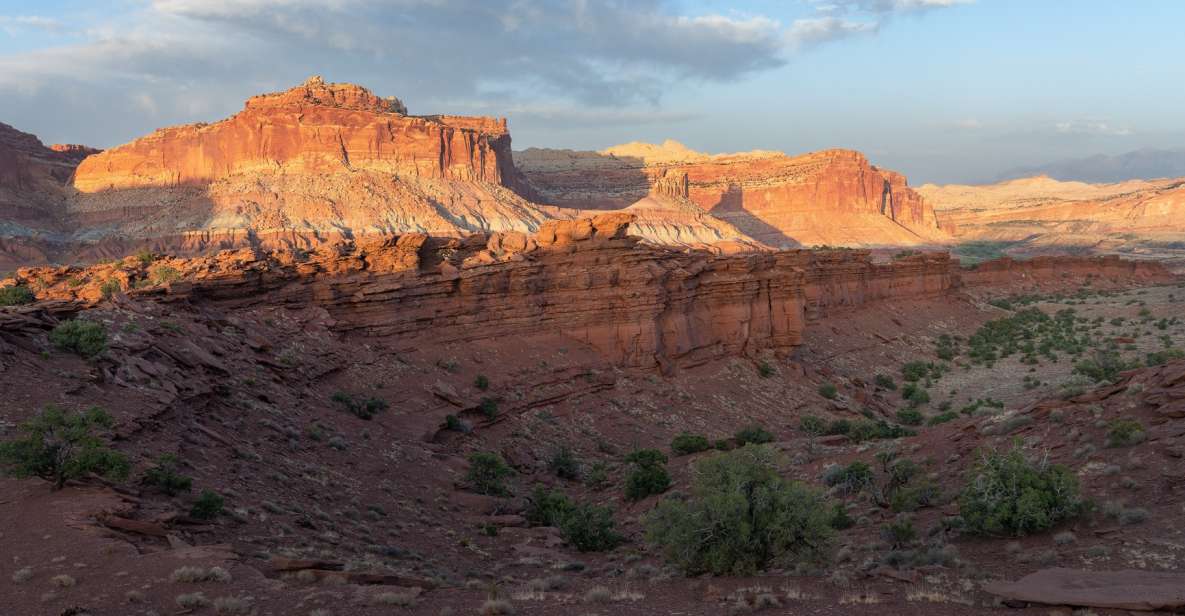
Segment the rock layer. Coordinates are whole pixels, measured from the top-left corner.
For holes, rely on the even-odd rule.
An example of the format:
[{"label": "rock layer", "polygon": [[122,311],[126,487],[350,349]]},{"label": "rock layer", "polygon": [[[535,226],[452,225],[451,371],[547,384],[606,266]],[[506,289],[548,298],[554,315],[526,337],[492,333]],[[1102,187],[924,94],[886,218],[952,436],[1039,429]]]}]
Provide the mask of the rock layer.
[{"label": "rock layer", "polygon": [[[250,250],[227,251],[211,257],[163,260],[147,266],[134,259],[88,268],[26,268],[17,272],[18,281],[38,290],[39,299],[99,300],[102,286],[115,279],[121,287],[162,300],[235,309],[277,304],[325,309],[331,329],[347,333],[382,336],[401,343],[434,345],[557,334],[588,344],[614,365],[670,370],[726,356],[789,352],[799,344],[806,323],[844,309],[895,298],[928,298],[959,290],[963,274],[946,253],[919,254],[877,265],[867,250],[783,250],[724,256],[652,246],[626,234],[633,216],[613,212],[589,219],[544,222],[535,235],[512,232],[472,235],[462,238],[434,238],[421,234],[335,244],[310,253],[283,251],[265,254]],[[989,268],[999,276],[976,279],[977,284],[995,283],[1017,274],[1018,267]],[[159,284],[152,282],[162,266],[176,271],[179,281]],[[1107,262],[1103,274],[1130,278],[1126,264]],[[1147,263],[1137,269],[1150,279],[1163,274]]]}]

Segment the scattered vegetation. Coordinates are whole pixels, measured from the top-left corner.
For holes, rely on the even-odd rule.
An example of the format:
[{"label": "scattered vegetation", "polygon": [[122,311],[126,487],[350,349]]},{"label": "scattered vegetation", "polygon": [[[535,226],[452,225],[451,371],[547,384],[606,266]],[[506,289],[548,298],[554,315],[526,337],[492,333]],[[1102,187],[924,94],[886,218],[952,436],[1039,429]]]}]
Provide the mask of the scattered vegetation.
[{"label": "scattered vegetation", "polygon": [[690,496],[686,499],[665,499],[647,518],[648,539],[660,547],[668,559],[687,574],[749,574],[772,566],[824,560],[833,536],[832,523],[834,508],[816,491],[800,483],[787,481],[777,472],[775,454],[769,447],[751,445],[697,462]]},{"label": "scattered vegetation", "polygon": [[1109,447],[1125,447],[1135,445],[1145,440],[1146,434],[1144,427],[1139,421],[1131,419],[1117,419],[1108,424],[1108,429],[1106,437],[1106,445]]},{"label": "scattered vegetation", "polygon": [[734,435],[736,440],[741,447],[747,444],[762,444],[774,441],[774,435],[766,430],[761,425],[750,425],[741,429]]},{"label": "scattered vegetation", "polygon": [[64,351],[73,352],[85,358],[92,358],[103,352],[107,346],[107,333],[105,327],[100,323],[82,319],[72,319],[64,321],[53,328],[49,335],[50,342],[57,348]]},{"label": "scattered vegetation", "polygon": [[626,462],[634,465],[626,479],[625,492],[626,498],[634,501],[639,500],[648,496],[665,492],[670,486],[671,480],[666,468],[667,457],[660,451],[653,449],[641,449],[633,452],[626,457]]},{"label": "scattered vegetation", "polygon": [[1063,520],[1077,516],[1085,506],[1079,495],[1078,481],[1073,472],[1063,466],[1050,464],[1045,457],[1031,461],[1017,445],[1007,453],[993,450],[981,452],[980,459],[968,475],[959,499],[963,527],[970,533],[992,535],[1026,535],[1046,530]]},{"label": "scattered vegetation", "polygon": [[164,454],[159,457],[156,465],[146,471],[144,476],[143,483],[158,489],[169,496],[175,496],[183,492],[189,492],[192,488],[192,479],[177,472],[179,461],[176,456],[171,454]]},{"label": "scattered vegetation", "polygon": [[337,391],[331,397],[331,401],[338,405],[341,409],[350,413],[364,420],[371,420],[380,412],[388,409],[388,403],[381,398],[375,397],[356,397],[341,391]]},{"label": "scattered vegetation", "polygon": [[578,480],[580,477],[580,463],[569,447],[561,447],[552,454],[548,464],[549,470],[557,477],[568,480]]},{"label": "scattered vegetation", "polygon": [[190,510],[190,516],[196,519],[203,520],[212,520],[222,513],[225,501],[223,497],[214,491],[208,490],[203,490],[199,497]]},{"label": "scattered vegetation", "polygon": [[818,388],[818,393],[825,398],[830,399],[836,399],[838,391],[837,388],[833,383],[828,382],[821,384]]},{"label": "scattered vegetation", "polygon": [[712,445],[708,439],[702,435],[684,432],[674,438],[671,443],[671,450],[676,455],[687,455],[704,451],[711,449]]},{"label": "scattered vegetation", "polygon": [[0,288],[0,307],[27,304],[35,301],[35,295],[27,286],[21,285],[14,285]]},{"label": "scattered vegetation", "polygon": [[92,473],[119,480],[126,477],[131,465],[125,456],[108,448],[96,432],[100,429],[109,429],[113,424],[111,417],[99,407],[93,407],[83,412],[69,412],[55,406],[47,406],[38,414],[20,425],[19,431],[23,434],[16,439],[0,443],[0,462],[11,475],[18,477],[38,477],[53,483],[54,489],[61,489],[68,480],[80,478]]},{"label": "scattered vegetation", "polygon": [[476,452],[469,456],[470,466],[466,477],[476,493],[483,494],[501,496],[509,494],[503,480],[514,472],[498,454],[490,452]]}]

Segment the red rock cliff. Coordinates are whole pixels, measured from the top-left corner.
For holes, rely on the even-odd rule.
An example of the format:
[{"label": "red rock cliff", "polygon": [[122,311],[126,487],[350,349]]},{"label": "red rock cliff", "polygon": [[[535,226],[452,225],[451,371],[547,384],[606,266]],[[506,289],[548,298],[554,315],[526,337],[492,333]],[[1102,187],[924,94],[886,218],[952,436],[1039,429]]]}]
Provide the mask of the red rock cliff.
[{"label": "red rock cliff", "polygon": [[[533,149],[518,153],[519,166],[544,201],[567,207],[614,209],[624,207],[652,192],[663,193],[680,188],[692,202],[761,242],[780,247],[821,244],[842,245],[905,245],[931,243],[947,240],[931,209],[899,173],[878,169],[857,151],[830,150],[792,157],[775,152],[711,155],[691,151],[674,141],[661,145],[629,144],[598,152],[581,152]],[[671,183],[672,178],[683,178],[684,188]]]}]

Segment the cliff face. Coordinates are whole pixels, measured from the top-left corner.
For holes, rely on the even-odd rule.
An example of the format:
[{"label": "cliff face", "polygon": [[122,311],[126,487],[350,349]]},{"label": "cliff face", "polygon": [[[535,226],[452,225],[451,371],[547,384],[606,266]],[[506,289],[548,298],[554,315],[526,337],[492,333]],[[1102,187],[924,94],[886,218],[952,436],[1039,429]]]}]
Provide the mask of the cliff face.
[{"label": "cliff face", "polygon": [[688,150],[680,144],[669,142],[663,145],[629,144],[599,152],[582,152],[531,149],[517,154],[518,165],[544,201],[565,207],[611,209],[625,207],[653,192],[671,192],[670,177],[685,174],[685,197],[713,216],[729,223],[759,242],[778,247],[823,244],[858,245],[913,245],[943,241],[948,237],[939,227],[933,211],[920,195],[907,186],[904,175],[875,168],[860,152],[832,150],[791,157],[775,152],[754,152],[743,154],[706,155]]},{"label": "cliff face", "polygon": [[93,150],[84,146],[44,146],[37,137],[0,122],[0,214],[7,222],[39,228],[53,225],[55,215],[59,215],[64,199],[64,188],[79,160]]},{"label": "cliff face", "polygon": [[[325,310],[327,327],[340,332],[386,337],[399,343],[432,345],[557,334],[586,343],[616,366],[670,369],[734,355],[753,355],[766,350],[785,354],[800,344],[804,326],[840,311],[888,300],[936,298],[972,286],[1068,282],[1076,286],[1086,279],[1122,285],[1172,280],[1172,276],[1157,263],[1134,263],[1111,259],[1046,259],[1023,263],[1006,260],[963,271],[944,253],[925,253],[876,264],[867,250],[785,250],[721,256],[705,251],[682,251],[649,245],[626,233],[634,219],[627,213],[606,213],[591,219],[544,222],[535,234],[508,232],[445,238],[414,234],[322,246],[312,252],[236,250],[208,257],[167,259],[147,266],[134,259],[84,268],[27,268],[17,271],[19,281],[38,290],[38,298],[97,302],[103,284],[113,280],[136,295],[165,302],[211,303],[227,309],[267,306],[298,306]],[[175,268],[181,280],[160,286],[149,283],[155,267]]]},{"label": "cliff face", "polygon": [[88,158],[80,165],[73,182],[75,188],[86,193],[117,189],[205,184],[237,174],[253,172],[279,174],[330,174],[354,171],[372,171],[406,176],[503,184],[503,172],[513,168],[506,120],[436,116],[416,117],[406,115],[406,108],[396,100],[380,98],[354,84],[327,84],[315,77],[301,85],[285,92],[253,97],[246,102],[244,110],[228,119],[209,125],[198,124],[162,129],[140,139]]}]

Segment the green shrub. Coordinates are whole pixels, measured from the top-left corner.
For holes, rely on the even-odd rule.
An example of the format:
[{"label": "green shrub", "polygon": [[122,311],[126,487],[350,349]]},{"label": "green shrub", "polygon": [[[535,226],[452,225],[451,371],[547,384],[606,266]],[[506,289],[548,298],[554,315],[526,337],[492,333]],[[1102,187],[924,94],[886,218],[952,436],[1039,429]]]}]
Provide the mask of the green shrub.
[{"label": "green shrub", "polygon": [[528,500],[528,505],[523,516],[531,526],[553,526],[558,527],[563,517],[572,510],[573,504],[563,493],[546,489],[543,485],[536,485],[533,490]]},{"label": "green shrub", "polygon": [[1061,465],[1052,465],[1046,459],[1028,460],[1018,445],[1008,452],[982,451],[980,459],[967,476],[959,500],[961,516],[966,530],[974,534],[1020,536],[1045,530],[1063,520],[1077,516],[1084,506],[1078,492],[1078,481],[1073,472]]},{"label": "green shrub", "polygon": [[888,390],[896,390],[897,386],[893,378],[890,376],[883,374],[876,374],[874,381],[876,386]]},{"label": "green shrub", "polygon": [[818,388],[818,393],[825,398],[830,399],[836,399],[838,391],[837,388],[833,383],[828,382],[821,384]]},{"label": "green shrub", "polygon": [[926,404],[930,401],[930,397],[928,391],[923,387],[916,383],[907,383],[902,390],[902,396],[909,404],[910,409]]},{"label": "green shrub", "polygon": [[192,488],[192,479],[177,472],[178,460],[175,455],[165,454],[159,457],[156,465],[145,472],[144,483],[157,488],[169,496],[175,496],[182,492],[189,492]]},{"label": "green shrub", "polygon": [[479,375],[475,378],[475,382],[474,384],[476,388],[483,391],[488,389],[490,384],[489,379],[484,375]]},{"label": "green shrub", "polygon": [[917,479],[892,491],[889,501],[891,509],[896,512],[912,512],[918,509],[937,505],[942,498],[941,489],[931,481],[924,479]]},{"label": "green shrub", "polygon": [[774,367],[767,362],[763,361],[758,364],[758,371],[760,376],[764,378],[768,378],[776,374]]},{"label": "green shrub", "polygon": [[1146,355],[1146,365],[1150,366],[1154,366],[1166,363],[1173,360],[1185,358],[1185,351],[1175,348],[1171,348],[1160,351],[1151,352]]},{"label": "green shrub", "polygon": [[823,477],[824,483],[830,487],[836,487],[841,494],[855,494],[873,485],[874,479],[871,467],[866,462],[856,461],[844,466],[833,466],[828,468]]},{"label": "green shrub", "polygon": [[107,346],[107,334],[103,325],[96,322],[80,319],[71,319],[60,323],[49,333],[49,341],[60,350],[73,352],[85,358],[92,358],[103,352]]},{"label": "green shrub", "polygon": [[926,422],[928,426],[933,426],[948,422],[958,417],[958,413],[952,411],[948,411],[930,417]]},{"label": "green shrub", "polygon": [[578,503],[562,515],[559,524],[561,533],[566,541],[581,552],[590,552],[611,550],[623,540],[616,532],[611,508],[582,503]]},{"label": "green shrub", "polygon": [[651,495],[662,493],[670,487],[671,481],[665,466],[667,458],[661,451],[650,449],[642,449],[629,454],[625,460],[634,466],[626,479],[625,494],[627,499],[635,501]]},{"label": "green shrub", "polygon": [[20,424],[21,437],[0,443],[0,463],[10,475],[17,477],[38,477],[53,483],[54,490],[61,489],[68,480],[80,478],[92,473],[119,480],[127,477],[131,465],[125,456],[108,448],[95,432],[99,429],[109,429],[113,424],[111,417],[100,408],[94,407],[82,412],[67,412],[55,406],[47,406],[34,417]]},{"label": "green shrub", "polygon": [[489,419],[495,419],[498,413],[498,402],[497,398],[488,397],[481,399],[479,406],[480,411]]},{"label": "green shrub", "polygon": [[469,469],[466,476],[467,480],[473,487],[474,491],[480,494],[495,495],[506,495],[508,491],[503,482],[505,478],[513,473],[512,469],[508,466],[498,454],[490,452],[476,452],[469,456]]},{"label": "green shrub", "polygon": [[922,361],[913,361],[902,366],[902,375],[904,380],[911,383],[916,382],[926,377],[930,372],[930,364]]},{"label": "green shrub", "polygon": [[1111,383],[1117,380],[1120,372],[1130,369],[1134,366],[1122,359],[1118,353],[1112,350],[1096,349],[1090,358],[1082,360],[1074,364],[1074,373],[1083,375],[1098,383]]},{"label": "green shrub", "polygon": [[1146,433],[1143,426],[1139,421],[1130,419],[1118,419],[1113,421],[1109,424],[1106,439],[1106,445],[1109,447],[1123,447],[1135,445],[1143,441],[1146,437]]},{"label": "green shrub", "polygon": [[670,446],[673,453],[677,455],[687,455],[704,451],[711,449],[712,445],[708,439],[702,435],[687,433],[685,432],[675,437],[672,441]]},{"label": "green shrub", "polygon": [[904,427],[879,420],[875,421],[862,419],[851,423],[850,428],[847,433],[850,439],[856,442],[878,439],[891,439],[915,435],[914,431]]},{"label": "green shrub", "polygon": [[148,249],[144,249],[137,252],[135,256],[142,266],[147,266],[154,262],[157,256]]},{"label": "green shrub", "polygon": [[154,284],[167,284],[179,280],[182,276],[177,269],[170,266],[162,265],[154,268],[149,272],[150,281]]},{"label": "green shrub", "polygon": [[609,469],[606,463],[598,461],[593,463],[586,474],[584,482],[586,486],[593,490],[602,490],[609,486],[610,482],[609,477]]},{"label": "green shrub", "polygon": [[805,433],[814,436],[823,435],[827,430],[827,423],[821,418],[814,415],[805,415],[800,420],[800,430]]},{"label": "green shrub", "polygon": [[123,286],[120,280],[113,278],[103,282],[100,286],[101,297],[105,299],[110,297],[122,291],[123,291]]},{"label": "green shrub", "polygon": [[852,422],[846,419],[837,419],[829,423],[826,428],[825,434],[830,435],[848,435],[852,430]]},{"label": "green shrub", "polygon": [[32,303],[35,299],[35,295],[27,286],[21,285],[14,285],[0,288],[0,306],[11,306]]},{"label": "green shrub", "polygon": [[743,428],[735,434],[735,438],[739,445],[743,446],[747,444],[762,444],[774,441],[774,436],[759,425],[751,425]]},{"label": "green shrub", "polygon": [[916,540],[917,534],[910,517],[906,515],[899,515],[891,522],[882,528],[882,537],[893,549],[897,549],[909,546]]},{"label": "green shrub", "polygon": [[196,519],[207,520],[213,519],[222,513],[224,505],[224,498],[215,492],[208,490],[203,490],[199,497],[192,507],[190,512],[190,516]]},{"label": "green shrub", "polygon": [[549,470],[556,476],[562,479],[571,480],[578,480],[580,476],[580,464],[578,460],[569,448],[562,447],[554,452],[549,462]]},{"label": "green shrub", "polygon": [[837,530],[842,530],[850,528],[855,525],[855,521],[849,514],[846,507],[843,503],[838,502],[834,504],[831,518],[829,523],[831,527]]},{"label": "green shrub", "polygon": [[648,540],[659,546],[668,559],[687,574],[705,573],[747,575],[774,565],[791,565],[797,562],[820,561],[825,558],[833,536],[834,509],[817,491],[797,482],[789,482],[778,474],[773,449],[751,445],[697,462],[690,497],[685,500],[665,499],[646,519]]},{"label": "green shrub", "polygon": [[913,426],[921,425],[925,419],[921,412],[915,409],[905,409],[897,411],[896,415],[898,422],[904,425]]},{"label": "green shrub", "polygon": [[338,391],[331,396],[331,400],[336,403],[344,410],[364,420],[370,420],[380,412],[387,409],[388,405],[386,401],[380,398],[375,397],[363,398],[357,398],[344,392]]}]

